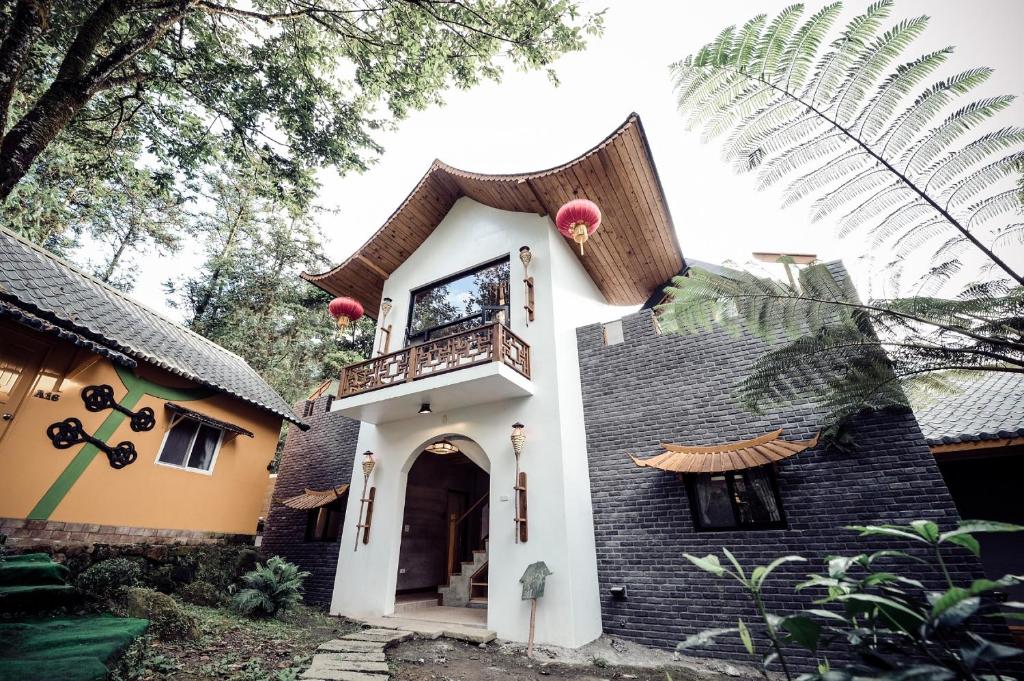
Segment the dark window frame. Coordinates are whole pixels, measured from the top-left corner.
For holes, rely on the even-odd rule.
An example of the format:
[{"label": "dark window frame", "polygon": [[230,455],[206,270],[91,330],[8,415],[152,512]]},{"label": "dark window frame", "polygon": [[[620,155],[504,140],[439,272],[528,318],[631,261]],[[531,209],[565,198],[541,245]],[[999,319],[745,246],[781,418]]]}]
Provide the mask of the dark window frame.
[{"label": "dark window frame", "polygon": [[[347,503],[347,493],[323,506],[307,510],[306,527],[303,541],[314,543],[339,543],[343,532],[345,520]],[[316,530],[318,517],[322,510],[340,515],[337,526],[336,536],[322,535],[317,537]],[[324,524],[325,529],[331,525],[329,521]]]},{"label": "dark window frame", "polygon": [[[734,489],[734,476],[744,476],[749,469],[737,471],[731,471],[719,474],[688,474],[684,476],[691,514],[695,530],[699,532],[726,532],[788,529],[787,519],[782,499],[776,467],[770,464],[763,467],[767,471],[779,517],[778,521],[754,523],[742,523]],[[702,524],[698,502],[697,486],[701,475],[725,475],[734,521],[734,525],[707,527]],[[748,480],[747,487],[753,489]]]},{"label": "dark window frame", "polygon": [[[486,325],[489,321],[487,317],[489,311],[492,315],[496,310],[484,310],[464,317],[423,329],[414,333],[412,331],[413,317],[415,309],[415,297],[422,292],[449,284],[462,278],[501,264],[509,263],[509,294],[511,298],[511,255],[507,254],[467,268],[452,274],[417,287],[409,291],[409,302],[405,332],[406,340],[406,346],[440,338],[453,334],[432,335],[432,332],[466,323],[478,318],[481,322],[471,329]],[[507,314],[506,326],[510,325],[511,314]],[[506,306],[511,313],[511,300]]]}]

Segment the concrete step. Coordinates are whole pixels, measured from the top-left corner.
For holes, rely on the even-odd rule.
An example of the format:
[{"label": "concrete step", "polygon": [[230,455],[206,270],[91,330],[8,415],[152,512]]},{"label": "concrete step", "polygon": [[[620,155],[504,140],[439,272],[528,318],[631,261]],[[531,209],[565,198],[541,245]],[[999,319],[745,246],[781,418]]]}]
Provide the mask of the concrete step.
[{"label": "concrete step", "polygon": [[488,606],[487,598],[485,597],[482,598],[478,597],[470,599],[466,607],[470,608],[479,609],[486,609]]}]

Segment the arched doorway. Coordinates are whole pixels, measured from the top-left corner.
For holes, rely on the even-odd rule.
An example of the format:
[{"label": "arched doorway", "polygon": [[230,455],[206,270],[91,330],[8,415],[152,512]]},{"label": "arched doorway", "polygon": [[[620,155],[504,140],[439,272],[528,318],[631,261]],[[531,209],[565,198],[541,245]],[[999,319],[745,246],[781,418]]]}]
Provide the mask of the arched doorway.
[{"label": "arched doorway", "polygon": [[475,442],[450,436],[426,443],[408,470],[396,589],[395,614],[408,617],[420,616],[430,618],[441,616],[440,605],[449,616],[456,615],[449,608],[470,608],[480,612],[460,614],[471,619],[486,620],[489,523],[489,474],[473,460],[480,459]]}]

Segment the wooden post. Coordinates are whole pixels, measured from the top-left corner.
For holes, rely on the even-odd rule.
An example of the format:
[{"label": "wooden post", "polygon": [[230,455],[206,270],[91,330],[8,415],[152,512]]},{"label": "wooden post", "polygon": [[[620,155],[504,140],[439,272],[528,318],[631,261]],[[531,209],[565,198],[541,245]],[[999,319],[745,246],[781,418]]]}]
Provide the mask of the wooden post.
[{"label": "wooden post", "polygon": [[528,657],[532,657],[533,651],[533,646],[535,635],[536,612],[537,608],[537,598],[532,598],[531,601],[530,620],[528,640],[527,655]]},{"label": "wooden post", "polygon": [[412,346],[408,348],[409,357],[407,367],[407,371],[406,382],[410,382],[414,380],[416,372],[417,354],[416,350],[417,346]]},{"label": "wooden post", "polygon": [[375,496],[375,487],[371,487],[366,501],[367,505],[366,517],[363,526],[363,533],[362,544],[368,544]]}]

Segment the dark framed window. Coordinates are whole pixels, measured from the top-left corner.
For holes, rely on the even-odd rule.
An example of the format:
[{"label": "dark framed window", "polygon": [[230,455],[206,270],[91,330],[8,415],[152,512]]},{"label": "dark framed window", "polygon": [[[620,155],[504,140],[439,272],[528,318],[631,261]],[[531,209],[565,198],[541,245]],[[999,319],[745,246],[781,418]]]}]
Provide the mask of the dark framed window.
[{"label": "dark framed window", "polygon": [[336,542],[340,540],[345,518],[345,505],[346,497],[343,496],[323,506],[308,510],[307,515],[306,541],[313,541]]},{"label": "dark framed window", "polygon": [[505,257],[459,273],[445,279],[412,291],[406,335],[408,343],[419,343],[465,331],[490,323],[498,311],[505,311],[507,320],[509,312],[509,287],[510,265],[509,256]]},{"label": "dark framed window", "polygon": [[776,529],[785,527],[785,519],[774,468],[769,465],[738,471],[709,474],[699,474],[687,476],[688,490],[693,518],[697,529],[710,531],[736,529]]},{"label": "dark framed window", "polygon": [[157,460],[161,464],[202,472],[211,472],[223,439],[224,431],[186,417],[177,417],[165,435]]}]

